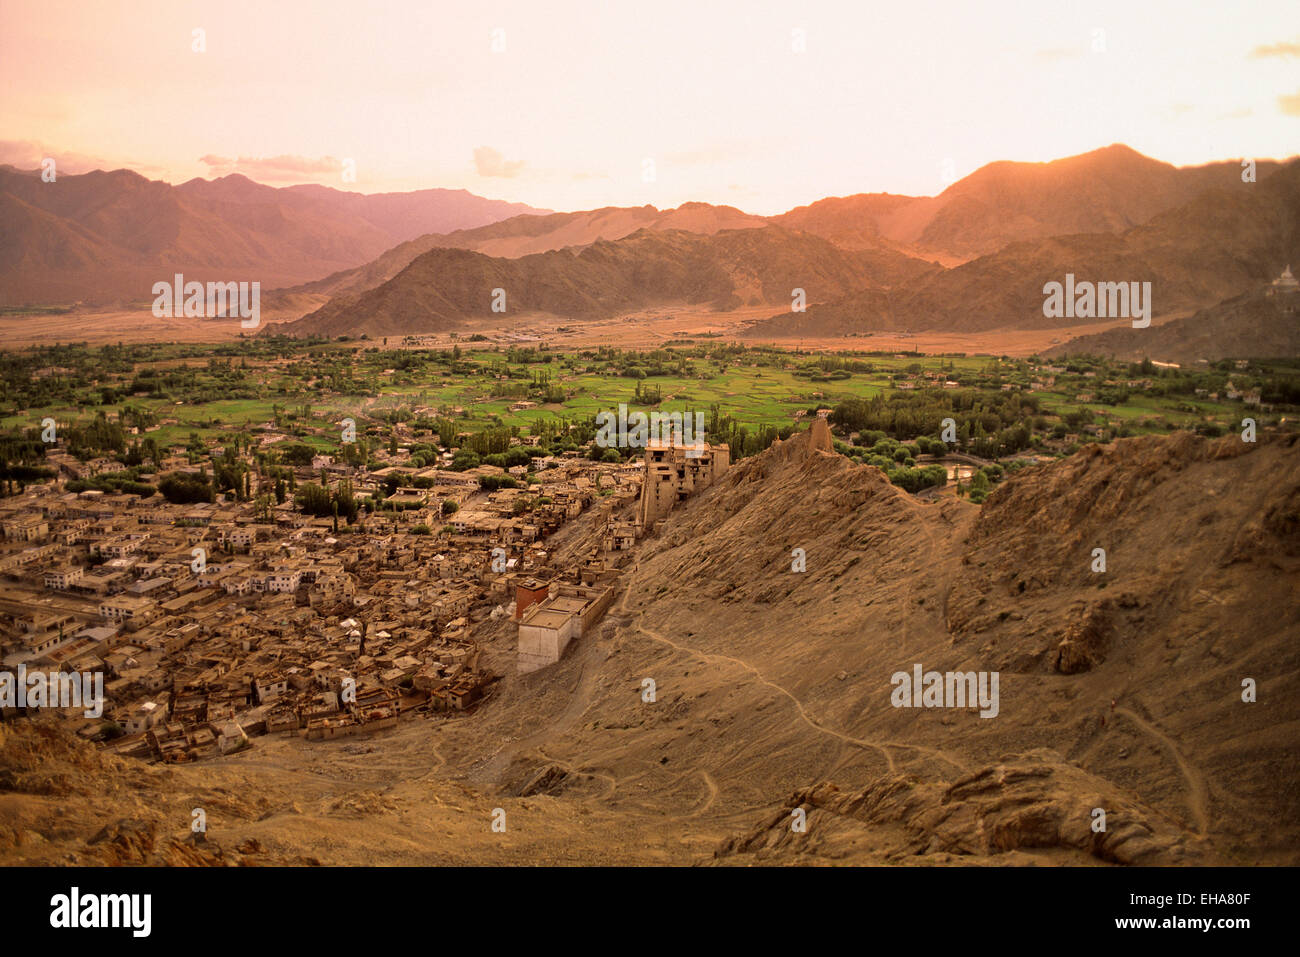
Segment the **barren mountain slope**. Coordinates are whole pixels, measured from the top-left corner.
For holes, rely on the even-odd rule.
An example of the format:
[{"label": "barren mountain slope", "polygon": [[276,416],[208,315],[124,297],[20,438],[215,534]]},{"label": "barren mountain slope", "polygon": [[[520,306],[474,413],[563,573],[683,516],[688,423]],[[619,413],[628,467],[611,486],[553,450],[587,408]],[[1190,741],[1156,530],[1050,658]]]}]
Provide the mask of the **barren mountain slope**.
[{"label": "barren mountain slope", "polygon": [[355,297],[397,275],[418,256],[435,248],[468,249],[498,258],[512,258],[623,238],[641,229],[678,230],[711,235],[723,229],[759,228],[767,224],[764,219],[728,206],[714,206],[703,203],[687,203],[678,208],[661,211],[652,206],[623,208],[611,207],[570,213],[524,214],[476,228],[426,234],[393,247],[371,262],[310,282],[276,291],[282,297],[305,293]]},{"label": "barren mountain slope", "polygon": [[[84,842],[106,823],[167,807],[167,828],[183,837],[191,800],[220,804],[218,834],[227,857],[251,837],[268,857],[336,862],[617,862],[1086,863],[1299,863],[1300,610],[1291,599],[1300,576],[1300,442],[1289,439],[1203,441],[1188,434],[1123,440],[1009,477],[982,509],[955,499],[923,504],[890,485],[879,471],[812,448],[806,432],[732,468],[715,486],[677,507],[658,535],[642,543],[610,616],[552,667],[523,676],[509,673],[473,713],[450,720],[415,721],[353,746],[260,738],[250,753],[168,772],[144,804],[117,791],[94,804],[60,799],[70,821],[3,854],[9,860],[99,854]],[[895,708],[891,676],[919,664],[927,671],[999,671],[998,714],[986,719],[972,708]],[[28,793],[0,798],[0,827],[22,835],[43,827]],[[499,671],[511,667],[514,627],[489,625],[487,654]],[[555,554],[580,554],[585,527],[573,526]],[[508,812],[507,834],[489,832],[493,807]],[[793,548],[806,549],[807,572],[790,571]],[[807,812],[807,833],[790,829],[795,805]],[[1241,701],[1246,677],[1258,683],[1258,702]],[[1095,547],[1106,549],[1106,572],[1092,572]],[[1095,808],[1106,811],[1106,830],[1093,831]],[[9,743],[0,748],[0,771],[13,757]]]},{"label": "barren mountain slope", "polygon": [[1216,360],[1235,357],[1278,358],[1300,355],[1300,316],[1295,312],[1300,296],[1270,296],[1262,292],[1252,292],[1220,303],[1189,316],[1146,329],[1119,328],[1077,338],[1043,352],[1049,356],[1089,354],[1112,356],[1121,360],[1138,361],[1144,358],[1182,363],[1188,363],[1200,359]]},{"label": "barren mountain slope", "polygon": [[[982,830],[1010,827],[1006,841],[1074,845],[1114,860],[1178,860],[1207,853],[1243,859],[1295,859],[1300,826],[1294,807],[1298,612],[1278,605],[1300,579],[1300,449],[1293,444],[1256,447],[1232,438],[1211,445],[1183,436],[1120,442],[1011,479],[978,517],[962,503],[919,507],[875,473],[821,454],[795,468],[776,469],[762,457],[735,470],[675,521],[655,561],[672,591],[647,603],[644,617],[632,625],[667,636],[698,630],[689,643],[701,652],[742,658],[792,694],[821,724],[858,740],[884,746],[902,772],[917,772],[921,782],[952,784],[1013,754],[1052,749],[1052,796],[1030,806],[1052,827],[1031,827],[995,801]],[[966,711],[891,708],[890,676],[920,663],[928,670],[1000,670],[1001,711],[989,720]],[[1139,839],[1111,815],[1111,838],[1093,837],[1087,827],[1093,794],[1144,807],[1142,827],[1162,836]],[[820,775],[850,790],[870,783],[876,769],[865,747],[851,745]],[[908,830],[921,847],[949,846],[924,812]],[[1240,702],[1242,677],[1271,690],[1254,706]],[[1110,564],[1104,576],[1090,572],[1092,547],[1106,547]],[[788,572],[790,548],[806,547],[809,572]],[[1087,787],[1069,764],[1089,773]]]},{"label": "barren mountain slope", "polygon": [[1124,232],[1065,235],[1007,245],[999,251],[951,269],[921,275],[890,291],[870,290],[840,302],[815,305],[802,314],[781,313],[755,325],[745,334],[752,337],[823,336],[878,330],[974,332],[1000,328],[1050,328],[1090,321],[1073,318],[1045,318],[1043,285],[1048,281],[1063,282],[1069,273],[1081,282],[1149,282],[1153,317],[1194,309],[1260,288],[1279,273],[1287,262],[1300,261],[1300,163],[1297,159],[1257,183],[1205,191],[1191,201]]},{"label": "barren mountain slope", "polygon": [[[948,265],[993,253],[1009,244],[1079,233],[1120,233],[1190,201],[1203,191],[1241,186],[1241,166],[1233,161],[1179,169],[1118,144],[1079,155],[1044,163],[1001,161],[987,164],[933,197],[868,194],[828,198],[772,218],[773,223],[823,236],[848,249],[870,239],[885,239],[925,257],[938,256]],[[1255,174],[1260,181],[1278,168],[1277,162],[1259,162]]]},{"label": "barren mountain slope", "polygon": [[642,229],[620,239],[510,259],[491,257],[464,249],[434,248],[420,255],[390,280],[359,295],[340,294],[320,309],[275,331],[295,335],[315,334],[386,335],[434,332],[457,328],[466,318],[494,316],[495,289],[505,290],[503,322],[520,313],[540,312],[567,319],[602,318],[646,307],[675,304],[707,304],[716,309],[790,301],[794,288],[804,289],[808,301],[830,301],[878,285],[890,286],[939,269],[893,250],[845,251],[818,237],[777,228],[723,230],[710,236],[678,230],[664,232]]},{"label": "barren mountain slope", "polygon": [[675,208],[660,210],[651,205],[639,207],[606,207],[593,210],[545,215],[522,215],[471,230],[460,230],[437,237],[437,245],[472,249],[493,257],[512,258],[574,246],[584,246],[601,240],[610,241],[621,239],[643,229],[658,231],[680,230],[710,236],[722,230],[761,228],[767,224],[763,217],[752,215],[730,206],[720,206],[699,202],[689,202]]},{"label": "barren mountain slope", "polygon": [[524,205],[485,199],[461,190],[439,189],[368,195],[316,186],[273,188],[234,174],[210,181],[197,179],[175,186],[124,170],[58,176],[54,182],[44,182],[37,172],[0,167],[0,306],[32,302],[137,302],[151,299],[152,284],[180,272],[193,281],[260,281],[266,290],[369,261],[397,243],[438,230],[480,225],[535,209]]}]

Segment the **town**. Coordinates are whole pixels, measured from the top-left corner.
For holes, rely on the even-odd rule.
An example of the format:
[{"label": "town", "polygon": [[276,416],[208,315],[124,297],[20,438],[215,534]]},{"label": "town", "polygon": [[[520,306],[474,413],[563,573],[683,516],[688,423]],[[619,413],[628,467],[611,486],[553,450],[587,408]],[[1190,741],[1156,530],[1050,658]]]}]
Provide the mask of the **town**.
[{"label": "town", "polygon": [[[63,708],[81,734],[119,755],[174,763],[241,751],[259,734],[300,734],[313,741],[390,728],[404,715],[464,711],[487,693],[496,677],[475,637],[481,626],[507,621],[517,628],[517,670],[527,673],[558,661],[571,640],[588,634],[612,603],[615,581],[634,544],[691,492],[709,484],[728,467],[727,448],[651,442],[641,462],[596,462],[571,453],[532,457],[526,466],[482,465],[462,471],[409,465],[409,456],[378,454],[378,467],[352,466],[323,454],[289,470],[290,484],[321,490],[349,486],[358,493],[390,491],[380,512],[357,511],[355,527],[338,527],[337,497],[329,516],[309,514],[286,497],[269,507],[284,470],[248,470],[244,501],[172,503],[160,492],[144,497],[67,488],[82,477],[119,472],[122,464],[100,458],[85,464],[57,449],[44,457],[60,478],[0,501],[0,618],[5,668],[37,666],[105,675],[101,719]],[[557,566],[548,552],[547,538],[585,513],[591,545],[581,563]],[[162,458],[162,470],[197,480],[203,473],[180,454]],[[271,448],[289,438],[268,425],[244,450]],[[7,717],[19,712],[18,702],[5,700]]]},{"label": "town", "polygon": [[[676,505],[717,481],[731,465],[813,424],[816,447],[883,470],[891,482],[922,498],[960,494],[979,505],[1007,473],[1126,435],[1183,426],[1214,436],[1257,418],[1261,429],[1289,428],[1300,392],[1290,364],[1231,362],[1185,370],[1167,364],[891,354],[810,357],[782,350],[688,343],[647,353],[603,349],[568,355],[534,347],[382,350],[377,345],[321,342],[302,349],[270,338],[219,347],[226,355],[188,364],[185,346],[53,347],[9,354],[6,375],[10,407],[0,445],[0,655],[4,669],[102,675],[102,715],[49,707],[106,750],[150,761],[190,761],[250,748],[260,734],[300,735],[313,742],[381,730],[411,716],[451,716],[477,706],[502,674],[541,671],[594,631],[614,601],[623,569]],[[730,410],[757,397],[768,414],[741,422]],[[611,428],[627,419],[675,423],[667,429]],[[681,411],[627,414],[627,403],[660,409],[673,402]],[[32,712],[5,698],[0,717]]]}]

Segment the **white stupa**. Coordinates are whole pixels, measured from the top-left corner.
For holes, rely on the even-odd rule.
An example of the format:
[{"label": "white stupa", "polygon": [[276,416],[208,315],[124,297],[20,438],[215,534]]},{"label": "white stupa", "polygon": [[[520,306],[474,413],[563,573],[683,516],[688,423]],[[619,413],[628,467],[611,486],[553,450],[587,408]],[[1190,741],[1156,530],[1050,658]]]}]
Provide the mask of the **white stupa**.
[{"label": "white stupa", "polygon": [[1300,282],[1294,277],[1288,264],[1280,276],[1271,282],[1270,292],[1274,294],[1289,293],[1293,293],[1300,289]]}]

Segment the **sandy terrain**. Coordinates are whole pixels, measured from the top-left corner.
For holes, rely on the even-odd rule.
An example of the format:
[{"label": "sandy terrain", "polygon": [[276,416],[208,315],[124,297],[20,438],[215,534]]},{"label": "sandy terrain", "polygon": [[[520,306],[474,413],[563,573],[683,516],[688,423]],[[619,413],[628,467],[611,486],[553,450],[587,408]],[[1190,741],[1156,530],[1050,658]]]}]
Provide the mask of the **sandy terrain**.
[{"label": "sandy terrain", "polygon": [[[30,726],[0,726],[0,863],[582,863],[1272,864],[1300,862],[1297,659],[1300,612],[1278,598],[1294,591],[1300,564],[1294,531],[1300,494],[1300,446],[1290,437],[1246,445],[1230,437],[1211,443],[1184,433],[1124,440],[1010,477],[982,509],[953,498],[925,504],[892,487],[879,471],[809,447],[805,433],[731,469],[718,484],[679,507],[659,534],[640,543],[606,620],[572,644],[558,665],[517,676],[511,622],[484,623],[476,633],[490,669],[504,676],[471,714],[418,718],[371,737],[320,743],[262,736],[248,752],[194,765],[162,767],[98,756],[88,745],[40,739]],[[1001,708],[991,721],[968,708],[912,709],[891,706],[890,675],[915,663],[941,671],[998,670]],[[594,510],[564,527],[551,544],[559,564],[584,555],[599,527]],[[187,841],[191,808],[208,811],[208,842]],[[1089,574],[1090,549],[1102,542],[1109,552],[1107,576]],[[1259,681],[1259,703],[1241,701],[1242,676]],[[807,572],[789,571],[791,547],[807,548]],[[506,811],[506,831],[490,829],[495,808]],[[1090,827],[1097,807],[1108,815],[1104,832]],[[807,832],[790,827],[794,810],[806,814]],[[641,697],[645,677],[657,684],[653,702]]]},{"label": "sandy terrain", "polygon": [[[478,332],[498,344],[529,344],[544,341],[554,349],[571,349],[610,345],[626,348],[657,348],[671,340],[711,335],[725,341],[737,337],[749,323],[771,317],[771,305],[720,313],[698,305],[646,310],[607,320],[583,322],[561,320],[547,314],[529,314],[469,323],[456,332],[420,337],[420,346],[447,348]],[[9,348],[81,341],[97,344],[123,342],[223,342],[250,334],[235,321],[155,318],[148,309],[109,311],[77,311],[61,315],[0,316],[0,346]],[[756,340],[750,344],[772,344],[787,348],[822,352],[848,350],[984,354],[1022,356],[1034,354],[1075,337],[1129,325],[1125,321],[1046,330],[1007,330],[964,334],[929,332],[914,334],[886,333],[848,338]],[[262,311],[263,326],[300,318],[303,308]],[[1182,314],[1154,318],[1153,325],[1160,325]],[[398,337],[389,337],[389,347],[399,347]]]}]

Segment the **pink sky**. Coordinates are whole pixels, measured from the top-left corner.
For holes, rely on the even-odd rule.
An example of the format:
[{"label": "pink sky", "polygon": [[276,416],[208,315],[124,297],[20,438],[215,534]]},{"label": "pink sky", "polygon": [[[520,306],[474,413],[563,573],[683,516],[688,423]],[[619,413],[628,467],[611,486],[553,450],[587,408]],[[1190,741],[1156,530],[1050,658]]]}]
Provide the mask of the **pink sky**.
[{"label": "pink sky", "polygon": [[[1300,5],[1290,0],[1207,5],[1176,2],[815,3],[811,2],[475,2],[222,2],[4,0],[0,19],[0,161],[31,168],[48,154],[66,171],[123,166],[172,182],[239,171],[274,186],[306,181],[369,192],[444,186],[555,209],[708,201],[770,214],[826,196],[872,191],[933,195],[943,188],[945,167],[960,176],[996,159],[1047,160],[1119,142],[1173,164],[1292,155],[1300,136]],[[342,182],[340,162],[355,161],[356,184]],[[205,30],[206,52],[193,52],[195,29]],[[491,49],[495,29],[504,30],[504,51]],[[797,29],[807,38],[804,52],[795,51]],[[643,178],[646,160],[654,161],[654,181]]]}]

